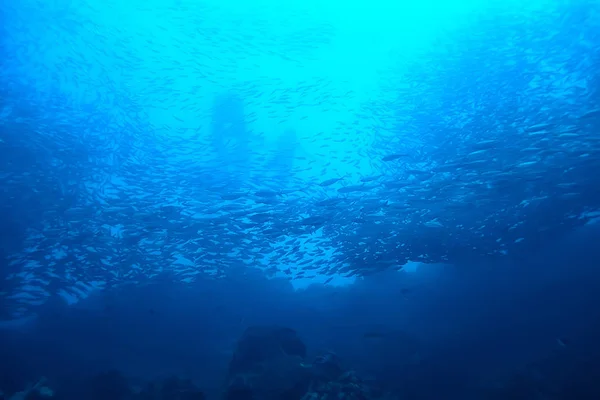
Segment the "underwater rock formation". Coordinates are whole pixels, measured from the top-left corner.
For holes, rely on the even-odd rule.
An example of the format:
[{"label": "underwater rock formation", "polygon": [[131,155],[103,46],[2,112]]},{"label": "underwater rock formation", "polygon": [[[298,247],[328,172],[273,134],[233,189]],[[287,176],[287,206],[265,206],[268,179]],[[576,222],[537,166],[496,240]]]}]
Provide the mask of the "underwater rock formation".
[{"label": "underwater rock formation", "polygon": [[238,342],[230,363],[224,399],[229,400],[272,399],[284,398],[291,400],[300,399],[309,387],[310,381],[310,370],[303,363],[306,356],[306,347],[294,330],[288,328],[273,326],[264,326],[260,327],[251,327],[246,330]]},{"label": "underwater rock formation", "polygon": [[311,363],[305,363],[306,347],[293,329],[273,326],[269,327],[249,327],[239,340],[231,361],[223,400],[314,400],[337,399],[367,400],[381,398],[381,393],[377,395],[351,371],[344,370],[338,357],[330,352],[320,355]]},{"label": "underwater rock formation", "polygon": [[[239,340],[229,365],[222,400],[369,400],[382,399],[393,400],[381,392],[377,392],[363,381],[352,371],[345,368],[337,355],[331,352],[323,352],[307,363],[307,347],[293,329],[276,326],[260,326],[248,328]],[[76,377],[49,382],[45,379],[27,386],[26,390],[5,396],[0,393],[0,400],[35,400],[47,398],[60,400],[205,400],[205,395],[189,380],[175,377],[143,383],[135,383],[116,370],[110,370],[92,376]],[[47,387],[47,383],[56,388],[55,393]]]},{"label": "underwater rock formation", "polygon": [[94,376],[90,381],[87,388],[88,393],[86,397],[92,400],[98,400],[113,399],[117,400],[122,399],[127,399],[131,397],[133,393],[126,378],[122,374],[115,370],[111,370]]},{"label": "underwater rock formation", "polygon": [[264,327],[251,327],[246,330],[238,342],[232,359],[230,364],[229,373],[234,374],[246,372],[263,363],[282,355],[303,360],[306,356],[306,347],[294,330],[288,328],[273,326],[266,326]]}]

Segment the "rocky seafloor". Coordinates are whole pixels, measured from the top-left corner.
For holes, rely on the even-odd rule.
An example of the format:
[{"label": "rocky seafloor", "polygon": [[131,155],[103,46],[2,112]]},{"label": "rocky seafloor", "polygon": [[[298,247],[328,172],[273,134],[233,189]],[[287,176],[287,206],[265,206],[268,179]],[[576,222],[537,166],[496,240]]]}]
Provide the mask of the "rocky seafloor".
[{"label": "rocky seafloor", "polygon": [[[126,376],[119,371],[113,370],[63,379],[41,378],[22,387],[7,384],[11,380],[6,376],[0,376],[0,400],[206,400],[216,399],[223,400],[376,400],[429,399],[440,397],[399,394],[386,390],[373,380],[365,380],[333,352],[325,352],[309,357],[307,347],[294,330],[279,326],[255,326],[247,329],[237,342],[219,393],[210,396],[195,382],[175,376],[151,380],[143,380]],[[600,374],[598,357],[591,352],[584,357],[569,357],[567,353],[557,353],[550,357],[530,365],[500,382],[491,382],[480,390],[474,399],[503,400],[530,400],[534,399],[555,400],[571,399],[582,400],[600,398],[600,385],[597,378]],[[429,383],[435,387],[435,378]],[[450,393],[447,399],[455,399]],[[396,379],[402,381],[402,375]]]},{"label": "rocky seafloor", "polygon": [[[221,396],[222,400],[316,400],[339,399],[362,400],[380,399],[393,400],[393,396],[375,388],[365,382],[352,370],[345,367],[336,354],[327,352],[308,360],[306,346],[293,329],[276,326],[256,326],[247,329],[237,343],[224,381]],[[147,382],[134,382],[116,370],[110,370],[87,378],[56,382],[43,378],[21,390],[0,394],[0,400],[37,400],[41,399],[68,400],[201,400],[206,398],[205,393],[190,380],[173,377]]]}]

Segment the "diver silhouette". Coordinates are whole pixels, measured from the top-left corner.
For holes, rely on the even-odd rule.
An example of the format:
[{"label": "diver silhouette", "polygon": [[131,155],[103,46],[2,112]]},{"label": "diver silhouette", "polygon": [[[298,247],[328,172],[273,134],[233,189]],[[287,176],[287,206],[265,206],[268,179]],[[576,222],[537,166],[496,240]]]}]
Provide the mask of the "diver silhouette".
[{"label": "diver silhouette", "polygon": [[[219,173],[224,173],[223,180],[231,190],[241,189],[250,177],[250,173],[253,167],[252,162],[252,153],[257,155],[258,151],[253,151],[252,146],[262,143],[261,138],[248,129],[244,111],[244,102],[240,97],[234,94],[229,93],[215,98],[212,111],[211,128],[212,143],[219,162]],[[278,136],[274,149],[267,154],[262,165],[260,175],[270,180],[277,185],[285,186],[289,180],[297,147],[298,148],[296,130],[288,129]]]},{"label": "diver silhouette", "polygon": [[225,181],[229,186],[238,187],[242,186],[248,175],[248,169],[250,161],[250,133],[247,128],[245,119],[243,102],[241,98],[233,94],[227,94],[215,98],[212,111],[211,130],[212,144],[215,150],[220,163],[219,170],[224,172]]}]

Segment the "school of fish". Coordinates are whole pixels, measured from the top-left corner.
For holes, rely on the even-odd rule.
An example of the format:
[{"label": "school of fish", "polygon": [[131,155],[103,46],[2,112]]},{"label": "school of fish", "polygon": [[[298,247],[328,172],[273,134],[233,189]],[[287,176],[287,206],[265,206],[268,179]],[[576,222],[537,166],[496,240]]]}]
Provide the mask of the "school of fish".
[{"label": "school of fish", "polygon": [[269,276],[330,282],[334,276],[362,276],[413,262],[434,263],[483,263],[507,257],[521,257],[600,216],[600,5],[597,1],[557,2],[515,10],[500,6],[473,16],[464,26],[439,34],[434,44],[406,57],[401,44],[391,46],[373,67],[362,50],[344,46],[338,27],[315,13],[274,5],[259,11],[201,2],[23,0],[9,3],[0,14],[3,53],[0,75],[0,183],[2,187],[2,270],[0,274],[0,319],[29,316],[55,295],[83,297],[92,290],[127,283],[142,283],[160,275],[192,283],[199,275],[225,279],[247,268],[261,268]]}]

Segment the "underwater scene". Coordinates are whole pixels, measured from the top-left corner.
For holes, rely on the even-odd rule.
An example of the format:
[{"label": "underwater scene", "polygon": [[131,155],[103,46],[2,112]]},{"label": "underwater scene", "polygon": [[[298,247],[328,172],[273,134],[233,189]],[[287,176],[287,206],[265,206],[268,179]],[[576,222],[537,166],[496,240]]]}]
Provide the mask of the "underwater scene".
[{"label": "underwater scene", "polygon": [[0,400],[600,400],[600,1],[596,0],[350,0],[2,0],[0,8]]}]

